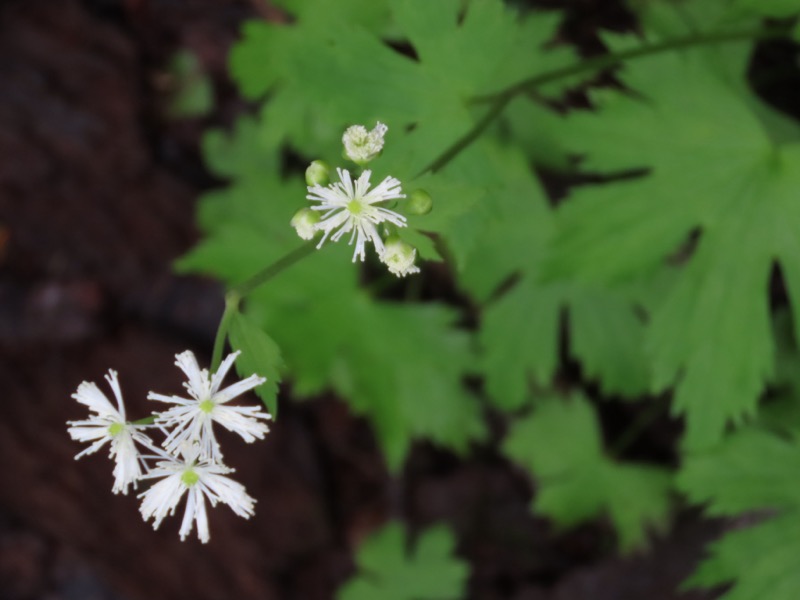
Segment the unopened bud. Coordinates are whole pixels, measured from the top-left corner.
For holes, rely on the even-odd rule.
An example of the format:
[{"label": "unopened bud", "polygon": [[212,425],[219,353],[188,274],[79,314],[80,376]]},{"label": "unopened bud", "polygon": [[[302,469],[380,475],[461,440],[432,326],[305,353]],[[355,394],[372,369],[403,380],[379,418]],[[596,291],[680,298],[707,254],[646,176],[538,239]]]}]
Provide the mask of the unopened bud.
[{"label": "unopened bud", "polygon": [[390,272],[399,277],[405,277],[406,275],[420,272],[420,269],[414,265],[416,254],[416,249],[396,236],[392,236],[386,240],[384,251],[381,257],[381,261],[386,264]]},{"label": "unopened bud", "polygon": [[344,147],[344,154],[346,158],[362,166],[368,163],[379,155],[384,145],[384,137],[389,127],[377,121],[375,128],[368,132],[364,126],[360,125],[354,125],[348,128],[343,135],[342,140]]},{"label": "unopened bud", "polygon": [[291,226],[294,227],[299,237],[304,240],[311,240],[317,233],[316,225],[320,220],[320,216],[318,212],[307,208],[302,208],[293,216],[290,222]]},{"label": "unopened bud", "polygon": [[418,189],[411,193],[405,205],[405,209],[407,213],[415,215],[426,215],[432,210],[433,202],[431,197],[425,190]]},{"label": "unopened bud", "polygon": [[330,168],[324,161],[318,160],[314,160],[306,170],[305,175],[306,181],[308,186],[325,186],[329,184]]}]

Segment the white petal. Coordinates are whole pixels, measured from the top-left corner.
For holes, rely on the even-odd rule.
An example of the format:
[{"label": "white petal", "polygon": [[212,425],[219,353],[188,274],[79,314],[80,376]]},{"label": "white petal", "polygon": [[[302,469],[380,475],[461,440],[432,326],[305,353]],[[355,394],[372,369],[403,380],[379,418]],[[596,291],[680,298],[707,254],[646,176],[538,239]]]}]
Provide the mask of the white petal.
[{"label": "white petal", "polygon": [[86,405],[89,409],[101,415],[108,416],[118,416],[118,411],[110,402],[103,392],[99,389],[95,383],[83,381],[78,387],[76,392],[71,396],[80,403]]},{"label": "white petal", "polygon": [[212,399],[217,404],[223,404],[260,385],[266,382],[266,378],[256,375],[252,375],[245,379],[235,383],[216,393]]},{"label": "white petal", "polygon": [[213,376],[211,382],[211,392],[212,396],[215,395],[222,381],[227,374],[236,359],[241,352],[237,350],[229,355],[224,359],[214,375]]},{"label": "white petal", "polygon": [[195,356],[191,351],[187,350],[177,355],[175,364],[184,372],[188,380],[188,384],[187,388],[194,397],[201,397],[206,393],[208,388],[208,376],[206,371],[200,369]]}]

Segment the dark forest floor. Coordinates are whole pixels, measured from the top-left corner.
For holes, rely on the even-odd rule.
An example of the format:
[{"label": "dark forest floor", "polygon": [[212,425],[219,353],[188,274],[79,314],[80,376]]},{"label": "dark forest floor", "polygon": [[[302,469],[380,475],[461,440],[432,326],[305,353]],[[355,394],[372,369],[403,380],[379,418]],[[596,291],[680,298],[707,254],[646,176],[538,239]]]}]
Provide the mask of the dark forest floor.
[{"label": "dark forest floor", "polygon": [[[255,16],[252,2],[228,0],[13,0],[0,3],[0,390],[0,600],[202,599],[328,599],[353,570],[352,549],[367,534],[398,510],[414,528],[443,520],[453,525],[459,537],[459,553],[471,563],[470,597],[482,600],[654,600],[711,598],[697,592],[679,595],[674,591],[721,527],[692,513],[678,514],[673,531],[655,540],[649,553],[623,559],[615,556],[612,530],[600,522],[560,534],[527,509],[534,491],[529,481],[490,448],[478,448],[467,462],[422,444],[415,449],[400,485],[388,477],[367,424],[355,418],[334,397],[292,404],[288,388],[281,397],[281,418],[266,442],[252,448],[234,444],[231,458],[250,494],[258,499],[256,518],[244,522],[223,509],[211,513],[212,542],[205,546],[193,539],[181,544],[175,517],[155,532],[139,518],[135,496],[112,496],[110,468],[104,453],[74,463],[77,446],[67,437],[65,421],[83,415],[70,396],[81,380],[99,381],[108,367],[117,369],[132,411],[147,414],[142,400],[150,389],[179,391],[179,374],[173,365],[174,354],[188,348],[209,349],[222,306],[221,290],[214,282],[172,275],[169,264],[194,244],[193,210],[197,194],[217,183],[203,169],[197,146],[204,126],[226,124],[244,109],[225,74],[227,52],[243,19]],[[158,83],[171,53],[180,48],[192,49],[215,80],[218,107],[206,120],[177,122],[166,119]],[[570,3],[578,10],[602,13],[601,0]]]}]

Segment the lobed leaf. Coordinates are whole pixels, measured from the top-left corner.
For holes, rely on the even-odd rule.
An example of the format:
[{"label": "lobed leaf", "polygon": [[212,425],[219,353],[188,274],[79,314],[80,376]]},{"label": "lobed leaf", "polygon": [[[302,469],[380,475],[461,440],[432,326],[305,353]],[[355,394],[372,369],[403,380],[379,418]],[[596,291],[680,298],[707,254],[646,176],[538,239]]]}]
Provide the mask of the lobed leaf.
[{"label": "lobed leaf", "polygon": [[389,600],[456,600],[465,596],[468,567],[464,562],[452,557],[454,546],[454,537],[446,526],[432,527],[421,533],[413,549],[409,552],[405,532],[401,524],[395,522],[389,524],[365,540],[359,549],[356,558],[359,574],[339,589],[336,596],[337,600],[373,600],[377,598]]}]

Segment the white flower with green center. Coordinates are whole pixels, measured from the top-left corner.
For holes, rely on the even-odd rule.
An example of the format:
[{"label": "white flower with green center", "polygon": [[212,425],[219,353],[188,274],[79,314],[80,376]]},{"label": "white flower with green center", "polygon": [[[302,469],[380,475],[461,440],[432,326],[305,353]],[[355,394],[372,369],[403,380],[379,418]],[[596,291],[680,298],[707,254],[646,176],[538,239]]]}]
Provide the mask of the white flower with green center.
[{"label": "white flower with green center", "polygon": [[360,165],[364,165],[378,156],[384,145],[384,137],[388,129],[387,125],[377,122],[375,128],[368,132],[364,126],[360,125],[354,125],[348,128],[343,135],[342,141],[344,146],[344,151],[347,158]]},{"label": "white flower with green center", "polygon": [[307,199],[321,204],[310,208],[316,211],[324,211],[320,221],[314,226],[325,233],[316,248],[320,248],[329,236],[332,241],[337,242],[345,233],[351,233],[349,244],[356,240],[353,261],[358,257],[364,262],[366,242],[372,241],[379,256],[383,255],[384,245],[377,228],[380,223],[387,222],[399,227],[406,227],[406,217],[377,204],[406,197],[402,192],[400,181],[392,177],[387,177],[373,189],[369,190],[371,170],[365,170],[354,183],[348,170],[337,169],[340,181],[325,187],[318,185],[308,187]]},{"label": "white flower with green center", "polygon": [[133,424],[126,421],[125,409],[116,371],[110,370],[105,377],[114,393],[117,405],[115,408],[104,393],[94,383],[83,381],[72,397],[95,413],[89,419],[77,421],[68,421],[68,432],[73,440],[93,443],[74,457],[77,459],[95,452],[110,442],[110,457],[115,460],[113,493],[127,494],[129,485],[135,485],[141,477],[145,466],[137,448],[135,441],[151,449],[155,446],[148,436],[142,431],[146,426]]},{"label": "white flower with green center", "polygon": [[176,405],[162,413],[156,414],[155,423],[168,433],[162,446],[170,453],[177,454],[184,443],[198,443],[200,459],[220,462],[222,455],[213,430],[213,423],[217,422],[226,429],[237,434],[249,443],[262,439],[269,430],[264,422],[272,417],[259,406],[228,406],[227,402],[264,383],[267,379],[254,375],[220,390],[222,382],[238,355],[238,351],[227,356],[218,369],[210,378],[207,369],[200,369],[194,355],[190,350],[176,355],[176,364],[185,374],[188,380],[184,385],[190,397],[168,396],[152,392],[148,393],[148,399]]},{"label": "white flower with green center", "polygon": [[186,506],[179,534],[183,542],[196,524],[199,539],[206,544],[210,538],[205,499],[209,501],[213,507],[219,502],[226,504],[239,516],[247,519],[254,514],[255,499],[248,495],[244,486],[226,476],[234,470],[218,463],[200,459],[200,447],[195,444],[186,443],[180,448],[181,459],[162,452],[163,461],[159,461],[144,478],[164,478],[146,491],[138,495],[142,500],[140,512],[144,520],[154,519],[153,528],[157,529],[165,517],[174,513],[183,496],[187,494]]}]

